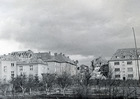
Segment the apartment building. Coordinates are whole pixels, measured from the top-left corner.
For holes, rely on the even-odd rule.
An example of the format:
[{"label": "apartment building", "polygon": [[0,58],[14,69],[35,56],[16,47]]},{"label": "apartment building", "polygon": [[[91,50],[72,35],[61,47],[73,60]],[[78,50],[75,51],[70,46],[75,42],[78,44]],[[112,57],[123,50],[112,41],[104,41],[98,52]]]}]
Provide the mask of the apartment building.
[{"label": "apartment building", "polygon": [[26,51],[20,51],[9,53],[8,55],[4,55],[0,56],[0,80],[3,81],[10,81],[12,77],[16,77],[18,75],[25,74],[23,75],[29,76],[33,76],[38,75],[38,76],[41,80],[43,72],[44,73],[51,73],[62,74],[62,72],[66,72],[72,75],[75,75],[77,71],[77,69],[76,62],[71,60],[70,58],[65,56],[65,55],[61,53],[59,54],[55,53],[54,55],[51,55],[51,53],[46,53],[48,52],[42,53],[35,53],[30,50]]},{"label": "apartment building", "polygon": [[130,79],[139,79],[138,68],[137,59],[138,59],[138,61],[139,65],[140,63],[140,49],[137,50],[138,52],[138,58],[137,57],[136,52],[136,49],[134,48],[128,48],[124,49],[118,49],[114,55],[112,57],[109,62],[109,72],[113,80],[114,79],[119,79],[123,80]]},{"label": "apartment building", "polygon": [[61,74],[64,72],[66,72],[71,75],[76,75],[77,73],[77,65],[78,61],[71,60],[68,55],[67,57],[66,55],[61,53],[57,54],[59,53],[54,53],[54,55],[51,55],[50,51],[49,53],[36,53],[37,57],[41,59],[45,62],[47,62],[48,66],[47,70],[48,68],[48,73],[52,73]]},{"label": "apartment building", "polygon": [[38,75],[39,79],[40,78],[43,76],[40,74],[45,73],[47,73],[47,65],[48,65],[47,63],[42,61],[41,59],[37,59],[37,58],[33,53],[33,52],[29,50],[30,51],[20,51],[11,53],[7,55],[4,55],[0,57],[0,80],[5,82],[6,81],[10,81],[12,77],[16,77],[18,75],[25,74],[27,76],[33,76]]}]

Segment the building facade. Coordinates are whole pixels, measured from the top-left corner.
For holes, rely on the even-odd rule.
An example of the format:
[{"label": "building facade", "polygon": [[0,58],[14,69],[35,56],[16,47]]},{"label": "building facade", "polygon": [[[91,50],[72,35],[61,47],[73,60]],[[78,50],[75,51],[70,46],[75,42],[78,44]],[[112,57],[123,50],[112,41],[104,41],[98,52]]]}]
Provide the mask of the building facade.
[{"label": "building facade", "polygon": [[63,54],[62,56],[62,53],[58,54],[52,55],[51,54],[46,52],[44,53],[34,53],[30,50],[27,51],[21,51],[9,53],[8,55],[4,55],[0,56],[0,80],[3,81],[10,81],[12,77],[15,77],[19,75],[26,75],[27,77],[30,76],[35,76],[37,75],[41,80],[43,72],[44,73],[48,73],[62,74],[62,72],[66,72],[72,75],[75,75],[77,70],[77,67],[75,61],[73,61],[68,57],[67,57]]},{"label": "building facade", "polygon": [[132,79],[136,79],[138,80],[139,79],[138,68],[137,60],[140,65],[140,49],[137,50],[138,52],[137,56],[136,53],[136,49],[134,48],[128,48],[126,49],[118,49],[115,54],[114,54],[109,62],[109,74],[111,75],[112,79],[119,79],[123,80]]},{"label": "building facade", "polygon": [[71,75],[76,75],[77,73],[77,63],[79,62],[71,60],[68,56],[64,56],[66,55],[61,53],[57,54],[59,53],[54,53],[54,55],[51,55],[50,51],[49,53],[36,53],[38,57],[39,58],[43,60],[45,62],[47,62],[48,66],[47,70],[48,68],[48,73],[52,73],[61,74],[64,72],[66,72]]}]

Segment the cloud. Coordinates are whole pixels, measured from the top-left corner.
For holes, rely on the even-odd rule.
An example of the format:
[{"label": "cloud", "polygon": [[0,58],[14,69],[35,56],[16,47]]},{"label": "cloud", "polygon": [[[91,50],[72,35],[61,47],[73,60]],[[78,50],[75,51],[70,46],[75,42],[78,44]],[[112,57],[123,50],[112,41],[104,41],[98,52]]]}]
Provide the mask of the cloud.
[{"label": "cloud", "polygon": [[[11,0],[6,0],[4,1],[0,1],[0,20],[1,18],[0,25],[0,38],[3,40],[8,40],[10,39],[18,43],[23,47],[21,49],[28,48],[40,51],[45,51],[62,52],[71,55],[80,55],[87,58],[91,55],[96,56],[103,56],[110,57],[118,48],[134,47],[134,44],[132,30],[131,28],[134,27],[136,32],[137,40],[138,41],[140,40],[140,33],[139,35],[140,29],[139,30],[140,22],[140,15],[139,11],[140,7],[139,5],[140,1],[136,0],[112,0],[114,1],[108,0],[50,0],[13,0],[11,3]],[[140,46],[140,43],[138,42],[138,46]]]}]

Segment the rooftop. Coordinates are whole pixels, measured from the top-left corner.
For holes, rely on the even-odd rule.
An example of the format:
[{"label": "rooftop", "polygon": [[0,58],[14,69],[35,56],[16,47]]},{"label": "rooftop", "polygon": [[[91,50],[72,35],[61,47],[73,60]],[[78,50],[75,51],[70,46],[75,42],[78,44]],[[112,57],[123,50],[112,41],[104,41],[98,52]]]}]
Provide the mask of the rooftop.
[{"label": "rooftop", "polygon": [[54,62],[63,63],[67,63],[71,64],[76,65],[76,62],[72,60],[67,56],[64,55],[66,54],[59,53],[61,54],[54,53],[54,55],[50,55],[52,54],[49,52],[44,52],[42,53],[38,52],[40,53],[35,53],[30,50],[26,51],[20,51],[9,53],[8,55],[4,55],[0,56],[0,60],[9,61],[17,61],[18,64],[22,64],[33,63],[42,63],[44,64],[48,62]]},{"label": "rooftop", "polygon": [[[137,59],[136,53],[136,49],[134,48],[127,48],[123,49],[118,49],[115,54],[114,54],[110,60],[110,61],[121,60],[133,60]],[[140,59],[140,48],[137,49],[138,55],[138,59]]]},{"label": "rooftop", "polygon": [[54,53],[54,55],[52,55],[49,53],[36,53],[37,57],[41,59],[46,62],[52,62],[65,63],[69,63],[75,65],[76,65],[76,62],[72,60],[67,56],[64,56],[66,55],[61,53],[57,54],[59,53]]}]

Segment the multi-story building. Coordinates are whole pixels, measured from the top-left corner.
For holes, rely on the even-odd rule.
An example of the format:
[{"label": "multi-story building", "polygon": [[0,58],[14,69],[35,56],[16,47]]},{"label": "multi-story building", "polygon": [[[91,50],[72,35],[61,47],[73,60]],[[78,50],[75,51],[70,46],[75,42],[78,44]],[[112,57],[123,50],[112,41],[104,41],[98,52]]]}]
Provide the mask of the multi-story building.
[{"label": "multi-story building", "polygon": [[71,60],[70,58],[65,56],[64,53],[62,56],[62,53],[58,54],[55,53],[55,55],[51,55],[51,53],[46,53],[48,52],[42,53],[34,53],[30,50],[26,51],[21,51],[9,53],[8,55],[4,55],[0,57],[0,80],[3,81],[7,81],[11,80],[12,77],[16,77],[18,75],[25,74],[23,75],[29,76],[33,76],[37,75],[40,78],[42,78],[42,74],[45,73],[52,73],[61,74],[62,72],[66,72],[72,75],[75,75],[77,70],[76,62]]},{"label": "multi-story building", "polygon": [[53,54],[55,55],[51,55],[50,51],[49,53],[36,53],[37,57],[43,60],[43,61],[48,63],[48,67],[47,70],[48,68],[48,73],[51,73],[62,74],[62,72],[66,72],[71,75],[76,75],[77,71],[77,63],[79,62],[71,60],[70,58],[65,56],[65,54],[59,53],[61,54],[55,53]]},{"label": "multi-story building", "polygon": [[138,71],[138,67],[137,60],[140,65],[140,49],[137,49],[138,53],[137,55],[136,53],[136,49],[134,48],[128,48],[126,49],[118,49],[114,55],[112,57],[109,62],[109,72],[113,80],[114,79],[119,79],[123,80],[130,79],[138,79],[139,77]]},{"label": "multi-story building", "polygon": [[12,77],[16,77],[18,75],[25,74],[27,76],[33,76],[38,75],[39,79],[40,78],[43,76],[40,74],[45,73],[49,72],[47,70],[47,66],[48,64],[47,63],[42,61],[41,59],[37,59],[37,58],[32,51],[28,50],[30,51],[24,51],[14,52],[7,55],[1,56],[0,59],[0,80],[4,81],[8,81],[11,80]]}]

